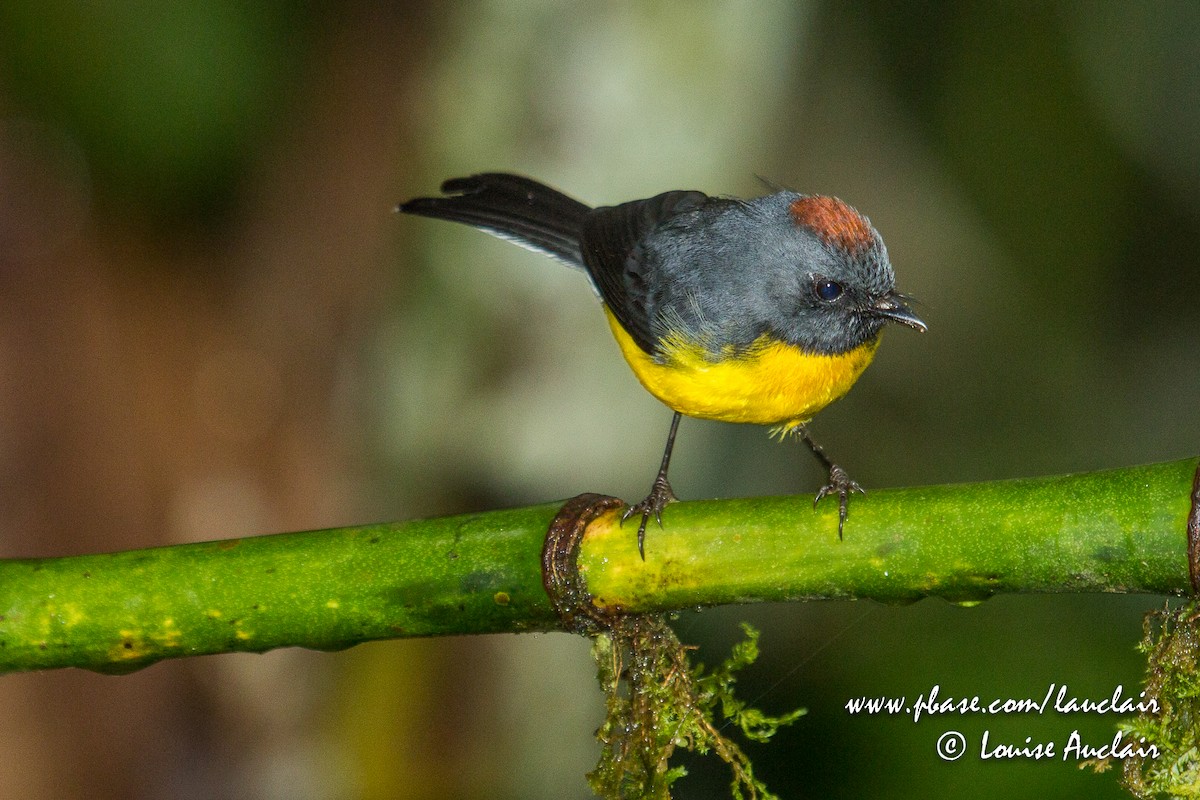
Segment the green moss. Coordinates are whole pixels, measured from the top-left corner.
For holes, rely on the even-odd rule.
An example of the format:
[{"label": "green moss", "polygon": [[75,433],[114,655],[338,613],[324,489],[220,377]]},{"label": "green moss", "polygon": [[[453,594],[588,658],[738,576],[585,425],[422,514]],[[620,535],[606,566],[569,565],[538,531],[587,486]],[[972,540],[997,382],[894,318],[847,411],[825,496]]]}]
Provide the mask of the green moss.
[{"label": "green moss", "polygon": [[1174,610],[1166,609],[1148,614],[1145,623],[1145,637],[1139,648],[1148,654],[1146,697],[1155,699],[1157,708],[1119,726],[1127,742],[1136,747],[1136,753],[1124,760],[1124,784],[1137,797],[1200,798],[1200,602],[1194,601]]},{"label": "green moss", "polygon": [[805,712],[802,708],[774,718],[734,697],[735,673],[758,658],[757,631],[743,623],[746,639],[735,646],[730,656],[716,670],[706,673],[703,665],[693,665],[684,646],[661,615],[633,615],[616,619],[610,630],[594,637],[593,652],[598,665],[600,683],[606,695],[607,716],[597,735],[603,746],[600,762],[588,776],[592,789],[605,798],[666,800],[672,784],[686,773],[683,767],[668,765],[677,746],[701,753],[713,752],[728,764],[732,772],[731,791],[734,798],[765,800],[776,797],[754,776],[750,761],[739,746],[720,732],[726,725],[716,721],[718,710],[723,721],[739,728],[748,739],[767,742],[780,726],[793,722]]}]

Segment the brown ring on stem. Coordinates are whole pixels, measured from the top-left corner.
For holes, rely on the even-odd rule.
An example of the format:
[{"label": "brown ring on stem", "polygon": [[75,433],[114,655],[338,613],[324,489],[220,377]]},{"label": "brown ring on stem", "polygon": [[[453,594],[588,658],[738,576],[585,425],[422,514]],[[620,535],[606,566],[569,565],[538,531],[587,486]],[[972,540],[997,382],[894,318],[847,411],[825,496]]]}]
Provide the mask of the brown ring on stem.
[{"label": "brown ring on stem", "polygon": [[613,617],[596,606],[579,572],[577,563],[579,548],[588,526],[601,515],[625,505],[620,499],[595,493],[585,493],[566,501],[549,526],[542,551],[542,572],[543,584],[554,609],[568,631],[583,633],[594,633],[612,628]]},{"label": "brown ring on stem", "polygon": [[1188,540],[1187,547],[1190,582],[1193,594],[1200,594],[1200,464],[1198,464],[1194,477],[1192,486],[1190,510],[1187,523],[1187,534]]}]

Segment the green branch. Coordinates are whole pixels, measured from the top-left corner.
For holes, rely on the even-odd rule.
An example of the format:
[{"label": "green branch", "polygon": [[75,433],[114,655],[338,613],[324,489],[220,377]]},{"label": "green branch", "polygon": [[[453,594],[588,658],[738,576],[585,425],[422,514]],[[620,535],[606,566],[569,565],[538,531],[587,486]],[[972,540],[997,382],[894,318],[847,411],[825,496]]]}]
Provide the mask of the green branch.
[{"label": "green branch", "polygon": [[[814,510],[806,496],[675,503],[664,512],[664,528],[648,531],[645,563],[638,557],[633,527],[620,527],[616,511],[601,516],[589,526],[578,556],[579,571],[597,606],[640,613],[715,604],[823,598],[870,598],[890,602],[937,595],[959,603],[981,600],[996,592],[1142,592],[1179,595],[1189,591],[1186,526],[1197,459],[1074,476],[878,491],[854,499],[844,541],[837,540],[835,503]],[[0,672],[73,666],[109,672],[129,671],[165,658],[296,646],[333,651],[372,639],[555,629],[560,625],[542,585],[540,553],[547,529],[559,508],[558,504],[472,515],[148,549],[112,554],[0,561]]]},{"label": "green branch", "polygon": [[1190,592],[1186,530],[1197,458],[1175,462],[1077,475],[879,491],[853,498],[844,541],[836,539],[836,502],[826,501],[815,515],[805,498],[771,498],[698,502],[672,505],[664,515],[665,529],[648,534],[646,566],[637,563],[633,539],[608,516],[590,526],[578,563],[596,604],[645,611],[743,602],[865,598],[899,603],[933,595],[957,602],[980,601],[996,593],[1096,592],[1182,594]]},{"label": "green branch", "polygon": [[397,637],[551,629],[558,623],[542,587],[539,556],[542,536],[558,507],[548,506],[438,519],[276,535],[105,554],[0,562],[0,672],[76,666],[107,672],[126,672],[166,658],[240,651],[259,652],[288,645],[335,651],[369,640]]}]

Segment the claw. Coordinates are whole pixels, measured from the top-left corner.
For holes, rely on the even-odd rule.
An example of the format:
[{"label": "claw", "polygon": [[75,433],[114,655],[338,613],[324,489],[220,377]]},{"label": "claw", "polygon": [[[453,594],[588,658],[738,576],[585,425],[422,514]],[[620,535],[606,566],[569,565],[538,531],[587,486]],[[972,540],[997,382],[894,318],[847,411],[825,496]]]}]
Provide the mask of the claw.
[{"label": "claw", "polygon": [[849,494],[856,492],[865,494],[865,490],[855,481],[851,479],[844,469],[837,465],[831,463],[829,470],[829,482],[818,490],[814,499],[814,510],[823,498],[835,494],[839,496],[839,519],[838,528],[839,540],[843,539],[844,525],[848,515]]},{"label": "claw", "polygon": [[645,560],[644,549],[645,530],[651,515],[662,528],[662,511],[668,504],[677,500],[672,488],[664,475],[659,475],[655,480],[648,496],[638,503],[627,508],[622,515],[622,523],[627,519],[636,514],[642,514],[637,535],[638,549],[643,561]]},{"label": "claw", "polygon": [[673,416],[660,468],[648,496],[638,503],[627,508],[621,518],[622,523],[631,516],[641,513],[642,517],[638,530],[637,538],[639,554],[644,562],[645,559],[644,546],[645,530],[651,514],[662,528],[662,519],[661,514],[666,505],[677,500],[667,478],[671,455],[681,415],[677,410]]}]

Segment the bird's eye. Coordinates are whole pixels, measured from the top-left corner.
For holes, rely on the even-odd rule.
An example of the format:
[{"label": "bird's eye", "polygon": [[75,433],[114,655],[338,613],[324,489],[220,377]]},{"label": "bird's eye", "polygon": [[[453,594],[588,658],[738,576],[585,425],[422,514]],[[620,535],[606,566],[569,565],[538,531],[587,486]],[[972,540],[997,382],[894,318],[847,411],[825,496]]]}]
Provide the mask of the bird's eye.
[{"label": "bird's eye", "polygon": [[839,283],[835,281],[818,278],[814,285],[816,295],[821,300],[827,302],[834,302],[843,294],[844,290],[843,286]]}]

